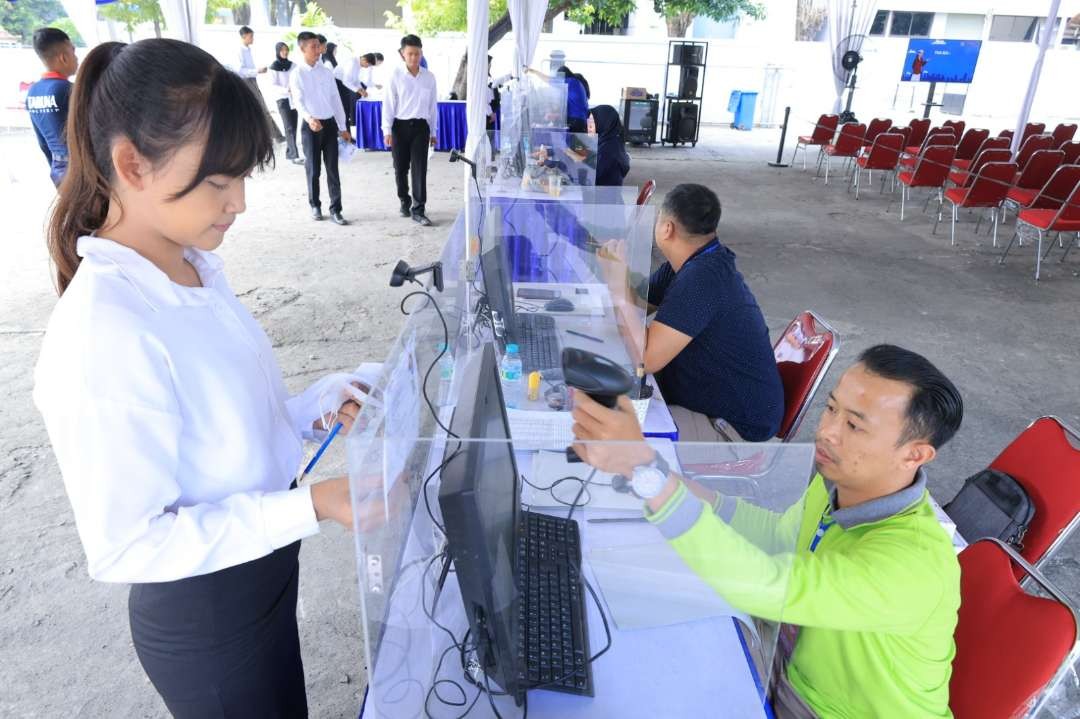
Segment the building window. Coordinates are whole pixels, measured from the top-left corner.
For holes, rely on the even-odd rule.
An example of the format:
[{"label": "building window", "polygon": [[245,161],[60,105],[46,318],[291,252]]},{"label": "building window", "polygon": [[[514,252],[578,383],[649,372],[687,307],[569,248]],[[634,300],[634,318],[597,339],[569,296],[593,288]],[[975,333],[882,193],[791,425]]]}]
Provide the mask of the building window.
[{"label": "building window", "polygon": [[878,10],[876,14],[870,29],[869,31],[869,35],[874,36],[882,36],[885,34],[885,30],[889,16],[889,11]]},{"label": "building window", "polygon": [[1037,41],[1040,17],[1030,16],[995,15],[992,20],[989,39],[993,41],[1030,42]]},{"label": "building window", "polygon": [[918,12],[907,12],[893,11],[889,34],[893,36],[929,37],[934,15],[934,13]]},{"label": "building window", "polygon": [[623,15],[619,23],[613,24],[607,22],[597,17],[589,24],[582,28],[582,34],[599,35],[626,35],[629,27],[629,13]]}]

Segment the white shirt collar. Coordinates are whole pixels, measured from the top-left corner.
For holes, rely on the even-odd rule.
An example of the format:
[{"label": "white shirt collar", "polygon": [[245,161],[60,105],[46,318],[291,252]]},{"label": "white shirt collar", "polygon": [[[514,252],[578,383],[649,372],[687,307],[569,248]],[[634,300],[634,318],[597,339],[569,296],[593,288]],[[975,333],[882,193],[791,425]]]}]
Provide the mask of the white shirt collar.
[{"label": "white shirt collar", "polygon": [[188,287],[172,282],[164,272],[150,261],[131,248],[109,239],[93,236],[83,236],[77,242],[77,254],[82,258],[114,265],[139,292],[145,301],[155,310],[170,306],[205,305],[222,270],[225,263],[216,254],[193,248],[185,248],[184,257],[196,268],[204,287]]}]

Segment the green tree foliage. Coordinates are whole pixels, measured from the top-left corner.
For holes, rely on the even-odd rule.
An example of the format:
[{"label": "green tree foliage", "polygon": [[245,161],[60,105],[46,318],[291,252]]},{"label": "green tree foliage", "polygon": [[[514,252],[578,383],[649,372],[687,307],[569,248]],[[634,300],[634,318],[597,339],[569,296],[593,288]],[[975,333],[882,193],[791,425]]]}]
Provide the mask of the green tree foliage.
[{"label": "green tree foliage", "polygon": [[[462,31],[466,30],[467,12],[467,3],[463,0],[398,0],[397,6],[401,8],[411,8],[413,23],[405,23],[402,16],[386,10],[384,14],[387,19],[387,25],[404,33],[413,32],[422,35],[428,35],[441,31]],[[507,0],[490,0],[489,11],[491,18],[497,18],[507,13]]]},{"label": "green tree foliage", "polygon": [[161,30],[166,24],[158,0],[115,0],[117,1],[99,7],[99,14],[106,19],[112,20],[123,25],[129,37],[129,41],[133,41],[133,35],[135,28],[144,23],[153,23],[156,37],[161,37]]},{"label": "green tree foliage", "polygon": [[4,0],[0,5],[0,27],[21,38],[24,44],[30,44],[35,30],[42,27],[55,26],[55,21],[66,16],[66,12],[59,0],[18,0],[14,2]]},{"label": "green tree foliage", "polygon": [[79,33],[73,21],[68,17],[63,17],[49,23],[50,26],[62,30],[71,38],[73,43],[78,47],[85,47],[86,44]]}]

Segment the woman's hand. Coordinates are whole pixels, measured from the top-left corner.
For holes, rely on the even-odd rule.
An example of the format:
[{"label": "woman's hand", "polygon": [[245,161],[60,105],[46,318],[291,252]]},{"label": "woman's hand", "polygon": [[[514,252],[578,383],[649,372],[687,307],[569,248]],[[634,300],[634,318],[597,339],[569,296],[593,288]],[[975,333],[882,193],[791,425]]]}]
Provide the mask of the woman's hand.
[{"label": "woman's hand", "polygon": [[[407,482],[397,480],[391,488],[388,497],[384,498],[382,474],[377,473],[365,478],[357,478],[357,490],[366,495],[357,501],[355,508],[358,513],[355,518],[361,532],[370,532],[384,525],[387,516],[398,516],[408,509],[409,494]],[[349,478],[343,476],[321,481],[311,485],[312,502],[318,521],[333,520],[349,530],[353,529],[354,517]],[[390,502],[387,508],[386,498]]]}]

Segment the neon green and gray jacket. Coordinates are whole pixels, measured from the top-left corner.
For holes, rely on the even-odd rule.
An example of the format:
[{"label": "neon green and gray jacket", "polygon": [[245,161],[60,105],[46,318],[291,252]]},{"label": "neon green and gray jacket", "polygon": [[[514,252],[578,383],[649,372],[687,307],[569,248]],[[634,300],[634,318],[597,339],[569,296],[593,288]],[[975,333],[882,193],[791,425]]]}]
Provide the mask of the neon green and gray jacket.
[{"label": "neon green and gray jacket", "polygon": [[[714,515],[710,507],[689,493],[684,485],[650,518],[688,566],[738,609],[761,618],[801,626],[786,674],[793,687],[822,718],[889,717],[951,717],[948,701],[955,629],[960,598],[958,561],[949,537],[937,521],[926,492],[924,472],[920,469],[913,484],[900,492],[849,508],[836,509],[836,488],[817,474],[801,500],[781,515],[728,498]],[[820,523],[829,525],[813,552],[810,548]]]}]

